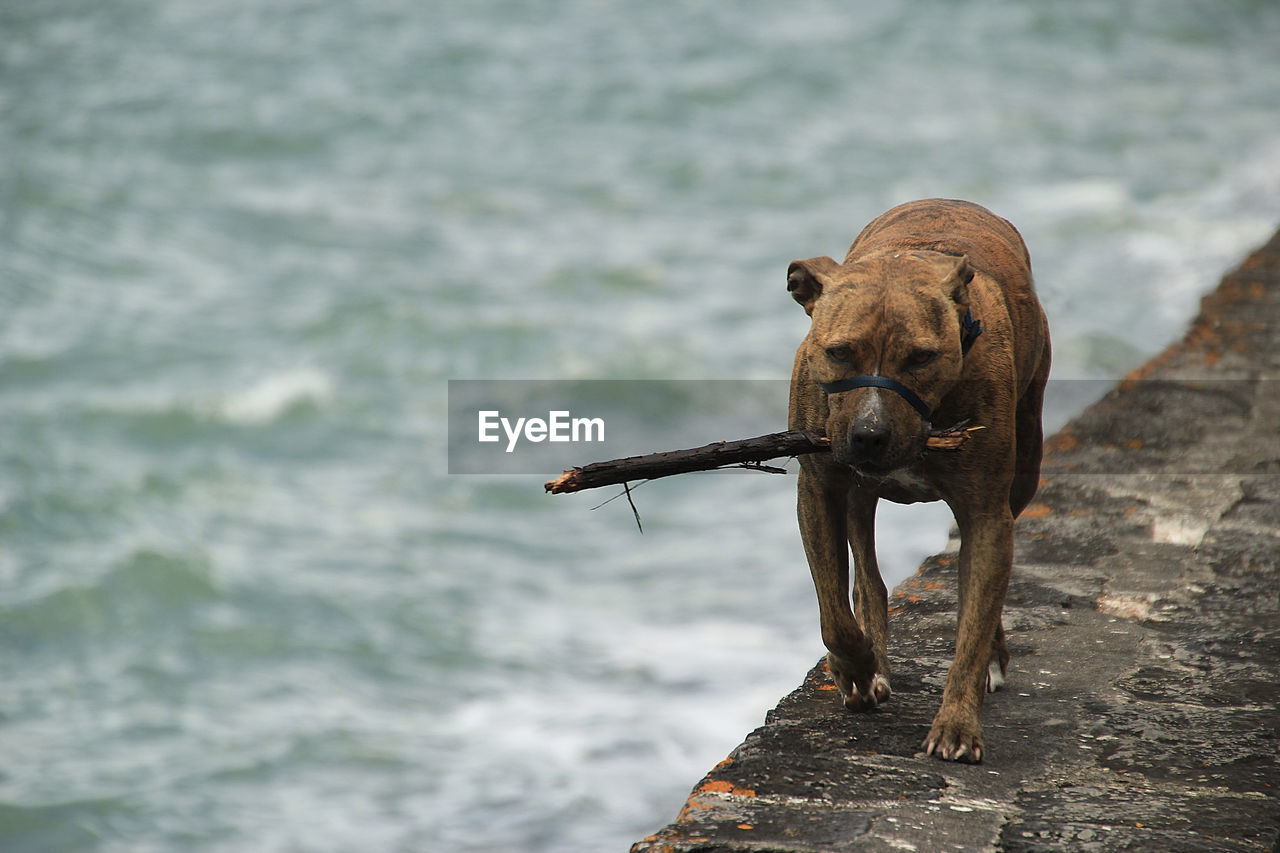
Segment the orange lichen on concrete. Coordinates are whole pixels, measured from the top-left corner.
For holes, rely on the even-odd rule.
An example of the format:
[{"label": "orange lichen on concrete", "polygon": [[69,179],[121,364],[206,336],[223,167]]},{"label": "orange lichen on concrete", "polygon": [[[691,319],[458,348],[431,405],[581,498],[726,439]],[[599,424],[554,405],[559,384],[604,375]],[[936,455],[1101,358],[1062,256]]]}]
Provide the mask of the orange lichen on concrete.
[{"label": "orange lichen on concrete", "polygon": [[1079,439],[1069,433],[1064,431],[1056,434],[1045,440],[1044,445],[1045,450],[1049,452],[1066,452],[1076,449],[1080,444]]},{"label": "orange lichen on concrete", "polygon": [[[732,763],[734,759],[730,757],[721,761],[716,767],[690,794],[675,821],[665,832],[645,840],[650,843],[664,838],[669,839],[677,837],[681,828],[697,821],[697,814],[722,807],[721,796],[726,795],[745,798],[756,798],[756,793],[753,789],[736,786],[726,780],[712,778],[713,774]],[[686,841],[697,841],[692,837],[686,837]]]},{"label": "orange lichen on concrete", "polygon": [[676,818],[675,824],[678,826],[692,822],[692,813],[695,811],[712,809],[715,804],[702,801],[698,799],[696,794],[692,794],[686,801],[683,807]]},{"label": "orange lichen on concrete", "polygon": [[1043,503],[1034,503],[1025,507],[1020,514],[1020,517],[1031,518],[1043,518],[1051,515],[1053,511],[1051,507]]},{"label": "orange lichen on concrete", "polygon": [[713,767],[708,776],[724,769],[726,767],[733,763],[734,760],[732,756],[727,756]]},{"label": "orange lichen on concrete", "polygon": [[736,796],[751,798],[757,797],[754,789],[744,788],[738,787],[725,780],[709,780],[696,789],[695,794],[708,793],[730,794]]}]

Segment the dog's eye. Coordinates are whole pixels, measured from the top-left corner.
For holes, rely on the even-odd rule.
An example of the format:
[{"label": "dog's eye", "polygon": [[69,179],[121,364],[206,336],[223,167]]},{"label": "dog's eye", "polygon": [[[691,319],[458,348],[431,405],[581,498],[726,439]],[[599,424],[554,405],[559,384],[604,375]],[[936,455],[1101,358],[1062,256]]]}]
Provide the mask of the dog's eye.
[{"label": "dog's eye", "polygon": [[908,365],[914,367],[920,367],[928,364],[938,357],[938,352],[931,350],[917,350],[912,352],[907,361]]},{"label": "dog's eye", "polygon": [[851,356],[851,349],[847,346],[839,345],[826,348],[826,352],[829,357],[836,361],[845,362],[849,360]]}]

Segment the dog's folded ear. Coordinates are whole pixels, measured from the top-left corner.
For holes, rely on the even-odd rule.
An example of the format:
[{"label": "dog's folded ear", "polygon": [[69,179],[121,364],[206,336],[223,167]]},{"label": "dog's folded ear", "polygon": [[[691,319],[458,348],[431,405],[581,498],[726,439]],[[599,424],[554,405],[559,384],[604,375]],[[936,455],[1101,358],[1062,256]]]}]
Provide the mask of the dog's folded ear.
[{"label": "dog's folded ear", "polygon": [[956,304],[962,306],[968,306],[969,302],[968,284],[972,281],[975,273],[967,255],[963,255],[954,261],[950,268],[945,274],[943,282],[944,286]]},{"label": "dog's folded ear", "polygon": [[823,256],[802,260],[794,261],[789,265],[787,279],[787,288],[797,302],[803,306],[807,314],[811,316],[815,302],[822,293],[824,286],[829,286],[832,282],[831,277],[840,265],[830,257]]}]

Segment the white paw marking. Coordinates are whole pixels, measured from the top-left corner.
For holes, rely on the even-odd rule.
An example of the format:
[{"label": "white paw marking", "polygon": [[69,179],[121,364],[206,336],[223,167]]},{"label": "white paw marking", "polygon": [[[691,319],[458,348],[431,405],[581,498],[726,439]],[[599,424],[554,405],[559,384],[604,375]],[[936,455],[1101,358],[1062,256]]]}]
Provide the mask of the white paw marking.
[{"label": "white paw marking", "polygon": [[988,692],[995,692],[1003,686],[1005,680],[998,662],[991,662],[988,668],[986,688]]},{"label": "white paw marking", "polygon": [[840,694],[844,705],[851,710],[858,711],[874,709],[891,697],[892,691],[888,679],[879,674],[875,674],[867,692],[864,696],[854,685],[852,692],[846,694],[840,687]]}]

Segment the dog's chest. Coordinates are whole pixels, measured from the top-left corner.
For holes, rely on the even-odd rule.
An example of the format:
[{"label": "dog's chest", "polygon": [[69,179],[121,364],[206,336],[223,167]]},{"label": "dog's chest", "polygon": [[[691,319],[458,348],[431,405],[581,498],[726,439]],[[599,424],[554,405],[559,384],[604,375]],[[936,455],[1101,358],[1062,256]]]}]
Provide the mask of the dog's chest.
[{"label": "dog's chest", "polygon": [[923,476],[907,467],[889,473],[869,483],[875,490],[879,496],[892,502],[906,504],[920,502],[929,502],[941,499],[941,495]]}]

